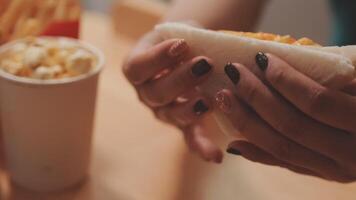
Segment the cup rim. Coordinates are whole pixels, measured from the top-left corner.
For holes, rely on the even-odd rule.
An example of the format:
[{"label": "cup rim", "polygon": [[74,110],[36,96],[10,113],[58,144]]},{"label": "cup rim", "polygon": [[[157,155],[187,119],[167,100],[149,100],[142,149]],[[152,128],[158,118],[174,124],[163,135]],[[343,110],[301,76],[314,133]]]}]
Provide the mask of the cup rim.
[{"label": "cup rim", "polygon": [[[89,43],[82,40],[67,37],[49,36],[41,36],[35,38],[44,39],[61,39],[70,41],[88,51],[97,57],[97,63],[94,69],[88,73],[80,75],[73,77],[58,79],[43,80],[24,77],[20,77],[4,71],[4,70],[0,69],[0,77],[7,81],[17,84],[31,86],[56,86],[69,84],[90,78],[98,74],[103,70],[105,62],[105,58],[103,52]],[[13,41],[0,46],[0,54],[5,52],[12,46],[17,43],[27,40],[25,38]]]}]

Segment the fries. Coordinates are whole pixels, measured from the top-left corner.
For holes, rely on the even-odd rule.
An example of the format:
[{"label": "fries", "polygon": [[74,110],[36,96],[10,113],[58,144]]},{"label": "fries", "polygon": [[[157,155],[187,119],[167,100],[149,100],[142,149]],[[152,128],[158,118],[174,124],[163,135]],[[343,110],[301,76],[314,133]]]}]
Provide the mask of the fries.
[{"label": "fries", "polygon": [[48,0],[44,2],[43,2],[38,9],[38,12],[36,14],[35,18],[36,18],[40,21],[44,23],[45,26],[51,21],[53,17],[48,17],[53,13],[55,12],[57,4],[57,0]]},{"label": "fries", "polygon": [[10,0],[0,0],[0,14],[1,16],[7,7],[9,2],[8,1]]},{"label": "fries", "polygon": [[5,39],[10,36],[11,32],[13,28],[13,24],[15,24],[15,23],[20,16],[21,11],[24,10],[27,6],[28,1],[22,0],[12,0],[6,11],[4,13],[2,17],[1,16],[0,25],[2,34],[1,34]]},{"label": "fries", "polygon": [[50,24],[56,21],[70,21],[79,20],[81,11],[80,7],[79,0],[7,0],[0,0],[0,44],[8,41],[28,36],[34,36],[38,35]]}]

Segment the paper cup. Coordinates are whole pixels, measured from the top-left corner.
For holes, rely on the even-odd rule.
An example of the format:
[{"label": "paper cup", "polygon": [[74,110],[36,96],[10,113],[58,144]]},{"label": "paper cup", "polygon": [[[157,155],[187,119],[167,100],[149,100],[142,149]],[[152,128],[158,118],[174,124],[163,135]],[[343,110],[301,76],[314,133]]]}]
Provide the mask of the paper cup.
[{"label": "paper cup", "polygon": [[[54,191],[64,189],[78,183],[86,177],[90,160],[91,145],[96,99],[97,92],[98,78],[104,64],[104,58],[101,52],[92,46],[73,39],[61,38],[74,42],[81,48],[86,49],[98,58],[97,66],[87,74],[71,78],[58,80],[36,80],[18,77],[0,70],[0,111],[6,161],[11,178],[16,184],[29,189],[39,191]],[[0,54],[9,49],[16,41],[0,47]]]}]

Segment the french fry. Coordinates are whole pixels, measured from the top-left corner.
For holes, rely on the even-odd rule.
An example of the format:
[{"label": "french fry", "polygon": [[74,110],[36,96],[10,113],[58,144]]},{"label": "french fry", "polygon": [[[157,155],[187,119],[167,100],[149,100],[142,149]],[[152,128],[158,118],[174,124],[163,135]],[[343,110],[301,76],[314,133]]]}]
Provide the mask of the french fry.
[{"label": "french fry", "polygon": [[29,8],[29,6],[27,9],[23,11],[23,12],[16,22],[14,26],[13,32],[11,38],[12,39],[19,38],[19,36],[23,35],[22,31],[24,27],[26,21],[31,17],[33,8]]},{"label": "french fry", "polygon": [[41,26],[40,21],[34,18],[28,18],[23,24],[17,35],[13,35],[15,36],[10,39],[16,39],[28,36],[33,36],[38,35],[41,29]]},{"label": "french fry", "polygon": [[0,0],[0,16],[1,16],[7,7],[9,2],[9,0]]},{"label": "french fry", "polygon": [[54,18],[54,13],[55,13],[58,1],[56,0],[47,0],[41,4],[38,4],[38,11],[35,16],[35,18],[39,20],[41,22],[42,26],[42,31]]},{"label": "french fry", "polygon": [[47,19],[52,20],[53,16],[53,13],[55,13],[57,5],[58,5],[58,0],[47,0],[42,3],[37,4],[38,10],[38,12],[36,14],[36,18],[43,19]]},{"label": "french fry", "polygon": [[22,12],[28,5],[29,1],[23,0],[12,0],[8,8],[3,15],[0,20],[0,26],[2,30],[2,34],[6,37],[11,34],[11,32],[17,20],[20,16]]},{"label": "french fry", "polygon": [[81,10],[80,6],[72,6],[69,11],[68,19],[72,21],[72,20],[76,20],[80,19],[81,11]]},{"label": "french fry", "polygon": [[68,15],[68,0],[56,0],[58,1],[57,8],[54,14],[54,19],[60,21],[64,21]]}]

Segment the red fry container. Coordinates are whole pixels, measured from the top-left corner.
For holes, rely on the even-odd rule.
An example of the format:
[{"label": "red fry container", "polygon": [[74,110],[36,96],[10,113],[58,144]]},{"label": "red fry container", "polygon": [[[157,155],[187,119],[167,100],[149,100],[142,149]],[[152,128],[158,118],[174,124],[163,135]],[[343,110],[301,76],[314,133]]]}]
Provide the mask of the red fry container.
[{"label": "red fry container", "polygon": [[72,38],[79,39],[80,33],[80,20],[74,20],[72,21],[55,21],[49,24],[40,35],[43,36],[56,36],[67,37]]}]

